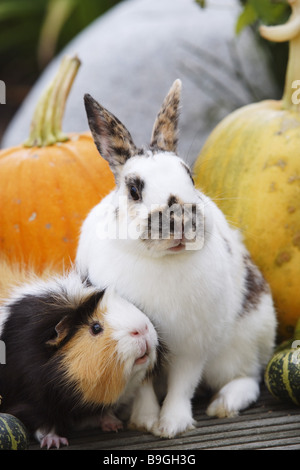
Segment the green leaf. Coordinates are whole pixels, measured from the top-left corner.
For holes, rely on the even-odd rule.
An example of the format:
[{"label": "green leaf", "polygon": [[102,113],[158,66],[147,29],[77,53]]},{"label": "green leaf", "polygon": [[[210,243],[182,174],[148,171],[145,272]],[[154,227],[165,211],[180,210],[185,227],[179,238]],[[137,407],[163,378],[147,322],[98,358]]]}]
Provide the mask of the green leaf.
[{"label": "green leaf", "polygon": [[247,3],[239,17],[236,23],[235,30],[236,34],[238,34],[246,27],[252,24],[257,20],[258,16],[256,11],[251,4],[252,3]]},{"label": "green leaf", "polygon": [[244,9],[238,18],[235,30],[238,35],[245,27],[252,25],[258,20],[267,25],[274,24],[278,24],[286,22],[290,14],[290,7],[286,0],[247,0],[245,3]]},{"label": "green leaf", "polygon": [[263,23],[268,24],[277,24],[282,16],[289,7],[286,1],[280,1],[282,2],[277,1],[275,2],[271,0],[248,0],[248,2],[256,12],[258,17]]}]

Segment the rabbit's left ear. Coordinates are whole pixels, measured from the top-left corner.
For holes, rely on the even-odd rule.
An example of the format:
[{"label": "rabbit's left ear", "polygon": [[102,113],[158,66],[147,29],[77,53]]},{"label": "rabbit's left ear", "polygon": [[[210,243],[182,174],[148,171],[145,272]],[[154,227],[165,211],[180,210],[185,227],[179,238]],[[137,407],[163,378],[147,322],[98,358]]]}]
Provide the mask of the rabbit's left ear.
[{"label": "rabbit's left ear", "polygon": [[124,163],[131,157],[141,152],[135,145],[129,132],[123,124],[111,113],[102,106],[87,93],[84,97],[85,106],[89,125],[95,143],[99,152],[103,158],[107,160],[114,175],[117,183]]},{"label": "rabbit's left ear", "polygon": [[164,100],[153,127],[150,148],[155,151],[167,151],[176,153],[178,138],[178,131],[177,133],[179,114],[179,107],[182,83],[181,85],[181,80],[176,79]]}]

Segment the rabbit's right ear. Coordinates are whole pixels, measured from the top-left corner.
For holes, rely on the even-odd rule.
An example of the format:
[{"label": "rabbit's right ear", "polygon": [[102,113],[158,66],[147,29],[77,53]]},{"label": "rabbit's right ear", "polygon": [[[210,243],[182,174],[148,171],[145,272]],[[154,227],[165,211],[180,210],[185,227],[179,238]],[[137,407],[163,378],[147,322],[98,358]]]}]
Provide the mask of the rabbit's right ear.
[{"label": "rabbit's right ear", "polygon": [[107,160],[118,184],[120,173],[125,162],[131,157],[138,154],[140,151],[135,145],[129,132],[123,124],[111,113],[102,106],[87,93],[84,97],[85,106],[89,125],[93,138],[98,150],[103,158]]}]

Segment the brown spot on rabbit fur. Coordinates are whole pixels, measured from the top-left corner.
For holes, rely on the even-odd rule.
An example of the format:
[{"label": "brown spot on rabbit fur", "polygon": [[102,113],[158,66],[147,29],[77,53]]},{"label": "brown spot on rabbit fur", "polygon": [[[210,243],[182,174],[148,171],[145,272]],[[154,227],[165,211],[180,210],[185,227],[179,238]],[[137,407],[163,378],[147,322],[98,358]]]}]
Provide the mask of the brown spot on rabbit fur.
[{"label": "brown spot on rabbit fur", "polygon": [[264,278],[258,269],[253,263],[249,255],[244,255],[244,261],[246,268],[244,297],[242,307],[242,314],[247,312],[253,308],[257,307],[258,303],[260,302],[260,298],[263,293],[269,293],[269,288]]}]

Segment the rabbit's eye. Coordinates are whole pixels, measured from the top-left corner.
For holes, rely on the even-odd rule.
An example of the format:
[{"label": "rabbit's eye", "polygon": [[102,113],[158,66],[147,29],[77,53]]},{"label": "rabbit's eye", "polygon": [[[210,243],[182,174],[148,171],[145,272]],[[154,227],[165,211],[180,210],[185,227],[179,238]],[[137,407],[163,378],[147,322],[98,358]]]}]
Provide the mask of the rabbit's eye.
[{"label": "rabbit's eye", "polygon": [[135,186],[131,186],[130,189],[130,194],[132,198],[132,199],[136,201],[140,199],[139,191],[138,190]]},{"label": "rabbit's eye", "polygon": [[135,174],[130,174],[132,175],[126,175],[125,178],[125,183],[127,187],[128,193],[133,201],[142,201],[142,197],[144,186],[144,182],[139,176]]},{"label": "rabbit's eye", "polygon": [[95,336],[99,334],[103,331],[103,328],[99,322],[97,322],[93,323],[90,327],[90,331],[93,336]]}]

